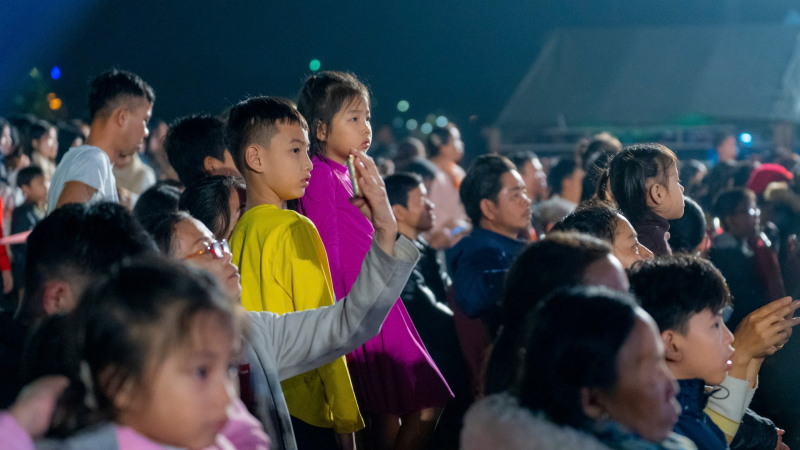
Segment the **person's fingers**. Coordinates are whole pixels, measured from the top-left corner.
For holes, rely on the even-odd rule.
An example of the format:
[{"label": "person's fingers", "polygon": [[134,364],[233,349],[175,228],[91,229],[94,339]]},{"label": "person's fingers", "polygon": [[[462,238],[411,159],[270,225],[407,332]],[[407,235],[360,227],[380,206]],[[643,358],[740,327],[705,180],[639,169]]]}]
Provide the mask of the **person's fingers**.
[{"label": "person's fingers", "polygon": [[773,311],[762,319],[762,321],[772,321],[768,323],[771,323],[786,318],[790,318],[794,316],[794,312],[800,307],[800,301],[795,301],[790,304]]},{"label": "person's fingers", "polygon": [[357,151],[351,151],[351,154],[354,154],[358,161],[366,168],[370,175],[377,179],[381,179],[377,166],[374,161],[373,158],[363,152]]},{"label": "person's fingers", "polygon": [[748,316],[754,319],[759,319],[771,314],[776,311],[789,305],[792,303],[792,298],[788,296],[774,301],[758,309],[749,315]]}]

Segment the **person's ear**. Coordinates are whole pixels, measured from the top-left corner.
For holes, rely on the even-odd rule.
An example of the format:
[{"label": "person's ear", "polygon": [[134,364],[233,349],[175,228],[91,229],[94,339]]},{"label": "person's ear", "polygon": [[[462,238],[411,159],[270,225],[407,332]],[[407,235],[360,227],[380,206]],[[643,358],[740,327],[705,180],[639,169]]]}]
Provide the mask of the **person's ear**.
[{"label": "person's ear", "polygon": [[[135,408],[136,404],[136,392],[134,380],[128,377],[122,384],[113,394],[112,403],[117,411],[129,411]],[[110,367],[100,374],[99,381],[102,386],[113,387],[119,381],[112,379],[119,376],[117,368]]]},{"label": "person's ear", "polygon": [[326,124],[325,124],[320,121],[318,121],[316,129],[316,133],[317,139],[321,142],[325,142],[327,139],[327,128]]},{"label": "person's ear", "polygon": [[665,352],[666,360],[670,362],[678,362],[682,360],[682,340],[680,335],[672,330],[666,330],[661,333],[661,337],[665,348]]},{"label": "person's ear", "polygon": [[406,215],[408,211],[407,208],[406,208],[399,204],[396,204],[391,207],[394,215],[397,222],[401,222],[405,223]]},{"label": "person's ear", "polygon": [[207,174],[212,175],[217,174],[218,169],[224,166],[224,162],[217,159],[211,156],[204,157],[203,164],[204,170]]},{"label": "person's ear", "polygon": [[496,211],[497,207],[495,203],[489,199],[484,198],[479,202],[480,209],[483,217],[485,217],[490,220],[496,220]]},{"label": "person's ear", "polygon": [[666,192],[664,187],[660,183],[654,182],[647,189],[647,203],[650,207],[662,205],[666,199]]},{"label": "person's ear", "polygon": [[264,164],[263,157],[263,149],[256,145],[249,145],[245,150],[244,156],[245,162],[245,167],[257,173],[263,173],[266,168]]},{"label": "person's ear", "polygon": [[44,311],[48,316],[67,313],[76,307],[76,302],[70,285],[66,282],[61,280],[51,280],[46,282],[43,291],[42,299]]},{"label": "person's ear", "polygon": [[112,113],[112,119],[115,124],[121,128],[124,128],[126,123],[129,118],[131,114],[131,110],[127,106],[123,105],[115,109]]},{"label": "person's ear", "polygon": [[601,405],[600,396],[597,390],[592,388],[584,387],[580,389],[581,404],[582,408],[587,417],[594,419],[599,419],[606,413],[605,408]]}]

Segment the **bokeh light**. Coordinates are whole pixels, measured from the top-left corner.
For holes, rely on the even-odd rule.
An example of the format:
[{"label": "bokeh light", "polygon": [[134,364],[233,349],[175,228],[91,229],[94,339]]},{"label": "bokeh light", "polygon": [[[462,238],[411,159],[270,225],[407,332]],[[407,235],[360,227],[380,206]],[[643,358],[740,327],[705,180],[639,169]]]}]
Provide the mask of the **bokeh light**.
[{"label": "bokeh light", "polygon": [[433,126],[432,124],[425,122],[427,123],[422,124],[420,128],[420,131],[424,134],[428,134],[432,132]]},{"label": "bokeh light", "polygon": [[444,116],[440,116],[438,117],[437,117],[435,122],[438,127],[444,127],[447,125],[448,121],[448,119]]},{"label": "bokeh light", "polygon": [[403,112],[404,112],[408,111],[409,107],[410,107],[409,102],[405,100],[400,100],[402,101],[398,102],[397,107],[398,111]]},{"label": "bokeh light", "polygon": [[749,133],[741,133],[739,137],[739,139],[742,143],[747,144],[751,144],[753,139],[751,134]]},{"label": "bokeh light", "polygon": [[321,62],[317,59],[312,59],[309,65],[310,70],[314,71],[318,71],[319,70],[321,66]]},{"label": "bokeh light", "polygon": [[406,128],[411,131],[415,130],[418,126],[418,124],[417,120],[413,119],[409,119],[406,123]]},{"label": "bokeh light", "polygon": [[55,93],[51,92],[52,93],[48,93],[47,97],[48,101],[51,101],[57,97]]},{"label": "bokeh light", "polygon": [[58,80],[61,76],[61,72],[59,67],[58,66],[54,66],[51,70],[51,72],[50,73],[53,80]]},{"label": "bokeh light", "polygon": [[403,127],[404,126],[404,122],[403,118],[398,116],[393,119],[393,126],[398,129]]},{"label": "bokeh light", "polygon": [[61,108],[62,104],[62,100],[56,97],[49,101],[49,106],[51,110],[57,110]]}]

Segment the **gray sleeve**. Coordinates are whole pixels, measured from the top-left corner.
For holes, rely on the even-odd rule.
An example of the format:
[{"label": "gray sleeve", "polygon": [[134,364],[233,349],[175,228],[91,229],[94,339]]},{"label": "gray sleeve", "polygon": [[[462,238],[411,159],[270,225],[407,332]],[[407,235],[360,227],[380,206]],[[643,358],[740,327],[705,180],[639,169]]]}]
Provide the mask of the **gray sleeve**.
[{"label": "gray sleeve", "polygon": [[396,243],[393,256],[388,255],[373,241],[371,247],[364,260],[360,273],[347,297],[330,306],[280,315],[267,312],[249,312],[250,324],[249,341],[256,352],[268,352],[276,361],[281,381],[328,363],[350,352],[377,334],[389,312],[396,302],[418,260],[419,252],[415,245],[405,237],[400,237]]}]

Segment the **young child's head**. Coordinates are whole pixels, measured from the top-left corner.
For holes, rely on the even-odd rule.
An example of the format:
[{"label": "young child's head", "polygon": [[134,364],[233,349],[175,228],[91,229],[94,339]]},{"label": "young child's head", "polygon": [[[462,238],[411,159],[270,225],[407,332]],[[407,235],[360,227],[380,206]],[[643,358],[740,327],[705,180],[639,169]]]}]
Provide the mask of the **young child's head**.
[{"label": "young child's head", "polygon": [[389,201],[397,221],[399,230],[402,234],[405,229],[414,231],[414,234],[428,231],[433,228],[435,217],[433,213],[434,206],[427,196],[427,190],[420,176],[410,173],[399,173],[387,177],[384,181]]},{"label": "young child's head", "polygon": [[72,315],[64,344],[74,357],[68,368],[72,382],[55,414],[51,430],[58,435],[69,435],[100,422],[110,422],[129,427],[156,443],[182,448],[203,448],[213,444],[216,435],[227,422],[226,408],[235,394],[230,370],[235,361],[241,321],[234,306],[217,288],[208,275],[176,263],[152,259],[121,267],[88,291]]},{"label": "young child's head", "polygon": [[42,120],[38,120],[31,125],[28,131],[30,142],[30,147],[27,154],[31,155],[35,152],[51,160],[55,160],[58,150],[58,135],[57,128],[48,122]]},{"label": "young child's head", "polygon": [[177,119],[170,127],[164,141],[164,148],[170,163],[177,173],[182,184],[188,186],[198,179],[211,175],[240,175],[231,155],[226,146],[225,137],[225,124],[220,118],[209,115],[194,115]]},{"label": "young child's head", "polygon": [[600,201],[583,205],[554,225],[550,232],[557,232],[575,231],[588,234],[608,242],[613,246],[613,253],[627,270],[635,263],[643,259],[651,259],[653,255],[651,251],[639,243],[637,233],[628,220],[613,207]]},{"label": "young child's head", "polygon": [[32,202],[38,204],[46,203],[48,190],[45,183],[42,169],[37,166],[30,166],[19,170],[17,177],[17,184],[23,192],[26,202]]},{"label": "young child's head", "polygon": [[179,206],[180,210],[184,210],[200,221],[212,232],[217,240],[229,239],[241,215],[245,196],[245,186],[241,179],[235,177],[218,175],[200,179],[189,185],[181,195]]},{"label": "young child's head", "polygon": [[308,184],[312,167],[308,152],[309,146],[309,129],[305,119],[291,104],[284,100],[271,97],[254,97],[240,103],[231,108],[227,119],[226,136],[230,153],[237,168],[244,177],[248,191],[260,192],[262,198],[269,198],[271,202],[279,204],[302,197]]},{"label": "young child's head", "polygon": [[731,345],[734,337],[723,321],[723,308],[730,304],[730,294],[724,278],[711,262],[701,258],[685,255],[675,255],[643,262],[635,266],[629,274],[631,289],[637,296],[642,306],[656,321],[666,348],[667,361],[677,379],[701,378],[709,385],[718,385],[725,379],[733,349]]},{"label": "young child's head", "polygon": [[597,194],[601,200],[614,200],[622,212],[634,226],[638,226],[649,210],[667,220],[681,218],[684,209],[683,189],[679,181],[676,154],[661,144],[637,144],[625,148],[614,156],[609,163],[608,167],[598,183]]},{"label": "young child's head", "polygon": [[750,190],[743,188],[737,188],[721,193],[716,199],[713,210],[714,215],[719,218],[724,231],[729,233],[739,239],[748,239],[757,235],[760,225],[760,211],[758,207],[755,194]]},{"label": "young child's head", "polygon": [[450,123],[444,127],[440,127],[435,129],[430,133],[426,142],[426,149],[428,158],[433,159],[442,159],[452,162],[457,162],[462,159],[464,151],[464,146],[459,129],[454,124]]},{"label": "young child's head", "polygon": [[365,151],[370,147],[372,136],[371,121],[371,103],[369,91],[354,75],[342,72],[325,71],[308,78],[300,92],[297,107],[308,123],[310,145],[310,155],[330,159],[343,164],[352,149]]}]

